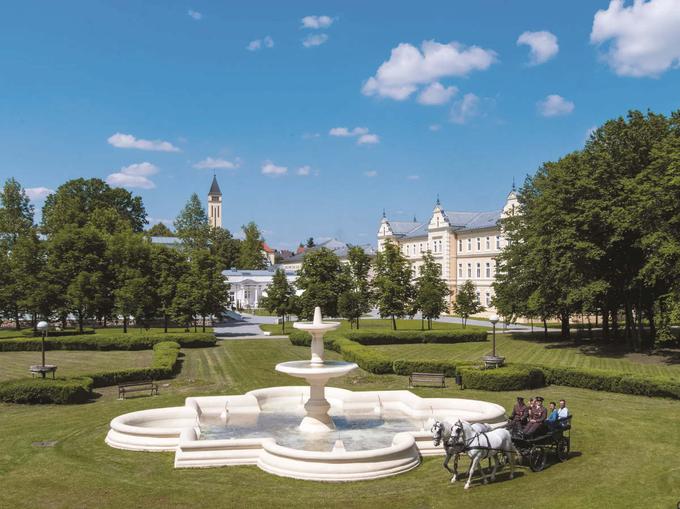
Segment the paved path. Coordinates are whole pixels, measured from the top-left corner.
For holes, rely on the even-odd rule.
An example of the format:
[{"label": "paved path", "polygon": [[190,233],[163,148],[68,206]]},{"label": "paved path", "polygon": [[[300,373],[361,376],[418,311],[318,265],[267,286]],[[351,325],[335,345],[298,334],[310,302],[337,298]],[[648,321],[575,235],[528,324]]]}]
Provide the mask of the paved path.
[{"label": "paved path", "polygon": [[260,324],[276,324],[277,317],[265,316],[259,316],[242,314],[244,321],[232,321],[224,322],[214,326],[215,335],[219,339],[254,338],[272,338],[278,336],[265,336],[263,331],[259,327]]}]

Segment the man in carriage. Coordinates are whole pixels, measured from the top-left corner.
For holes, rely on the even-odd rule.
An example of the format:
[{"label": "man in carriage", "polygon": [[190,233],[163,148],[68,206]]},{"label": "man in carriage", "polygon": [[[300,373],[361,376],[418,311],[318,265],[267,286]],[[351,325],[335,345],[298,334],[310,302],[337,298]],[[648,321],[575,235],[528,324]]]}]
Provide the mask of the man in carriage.
[{"label": "man in carriage", "polygon": [[521,396],[517,396],[517,403],[514,405],[512,413],[508,420],[508,427],[513,434],[519,431],[526,424],[528,417],[529,412],[529,408],[524,402],[524,398]]},{"label": "man in carriage", "polygon": [[538,396],[535,400],[535,404],[529,410],[527,425],[524,427],[523,432],[525,436],[530,436],[536,433],[541,428],[542,428],[547,417],[547,410],[543,405],[544,397]]}]

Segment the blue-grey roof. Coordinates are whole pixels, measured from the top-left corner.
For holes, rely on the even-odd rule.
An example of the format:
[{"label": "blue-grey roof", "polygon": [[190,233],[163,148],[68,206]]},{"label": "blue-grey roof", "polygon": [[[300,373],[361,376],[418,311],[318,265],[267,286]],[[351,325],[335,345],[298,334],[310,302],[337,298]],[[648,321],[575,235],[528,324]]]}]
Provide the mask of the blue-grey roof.
[{"label": "blue-grey roof", "polygon": [[459,229],[471,230],[496,227],[498,222],[501,218],[502,210],[495,210],[497,211],[479,212],[468,212],[446,211],[445,213],[447,216],[452,227]]},{"label": "blue-grey roof", "polygon": [[[335,239],[331,239],[315,246],[307,249],[303,252],[286,259],[283,263],[293,263],[300,262],[303,260],[306,253],[322,248],[328,249],[335,253],[340,258],[346,257],[351,246],[344,242]],[[361,246],[367,254],[373,255],[376,253],[372,245],[367,244]]]},{"label": "blue-grey roof", "polygon": [[390,228],[395,235],[405,235],[418,228],[424,225],[418,222],[406,221],[389,221]]},{"label": "blue-grey roof", "polygon": [[418,224],[420,225],[403,236],[407,238],[420,237],[426,237],[428,234],[428,224],[426,223],[421,223],[423,224]]},{"label": "blue-grey roof", "polygon": [[176,237],[168,237],[152,236],[150,241],[154,244],[173,245],[178,245],[182,242],[180,238]]},{"label": "blue-grey roof", "polygon": [[[267,270],[269,269],[260,270],[236,269],[232,268],[227,270],[222,271],[222,274],[226,276],[273,276],[277,270]],[[295,274],[292,272],[286,272],[286,274]]]}]

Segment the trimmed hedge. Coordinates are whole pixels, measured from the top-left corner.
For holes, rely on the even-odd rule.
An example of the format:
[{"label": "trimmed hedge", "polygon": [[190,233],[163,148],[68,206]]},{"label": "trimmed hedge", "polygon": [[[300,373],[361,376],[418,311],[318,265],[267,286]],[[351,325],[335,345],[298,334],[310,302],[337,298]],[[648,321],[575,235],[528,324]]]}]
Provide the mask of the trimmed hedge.
[{"label": "trimmed hedge", "polygon": [[93,386],[93,380],[87,376],[78,378],[60,379],[53,380],[46,378],[16,380],[0,383],[0,401],[8,403],[31,404],[64,404],[83,403],[91,399],[91,390]]},{"label": "trimmed hedge", "polygon": [[541,369],[518,365],[508,365],[503,367],[492,369],[483,369],[471,367],[461,369],[463,386],[466,388],[493,391],[507,391],[531,389],[545,386],[545,375]]},{"label": "trimmed hedge", "polygon": [[393,373],[400,375],[409,375],[415,372],[440,373],[444,373],[448,377],[453,377],[461,370],[465,367],[469,366],[469,363],[461,362],[459,363],[451,361],[431,360],[415,360],[399,359],[393,361]]},{"label": "trimmed hedge", "polygon": [[153,359],[150,367],[142,368],[94,373],[87,376],[92,379],[94,388],[108,386],[123,382],[149,380],[154,380],[170,378],[174,375],[180,351],[180,344],[170,341],[166,341],[155,344],[153,348]]},{"label": "trimmed hedge", "polygon": [[[170,341],[178,343],[181,347],[188,348],[208,347],[216,345],[216,337],[211,333],[164,333],[140,334],[132,333],[122,334],[102,335],[91,334],[56,338],[48,337],[45,343],[46,350],[140,350],[151,349],[158,343]],[[13,338],[11,339],[0,339],[0,352],[15,351],[41,351],[41,338]]]},{"label": "trimmed hedge", "polygon": [[487,331],[484,329],[469,329],[467,330],[440,330],[418,331],[395,331],[367,332],[358,331],[350,332],[343,334],[349,339],[363,345],[409,344],[424,343],[446,343],[448,344],[470,342],[480,342],[487,341]]}]

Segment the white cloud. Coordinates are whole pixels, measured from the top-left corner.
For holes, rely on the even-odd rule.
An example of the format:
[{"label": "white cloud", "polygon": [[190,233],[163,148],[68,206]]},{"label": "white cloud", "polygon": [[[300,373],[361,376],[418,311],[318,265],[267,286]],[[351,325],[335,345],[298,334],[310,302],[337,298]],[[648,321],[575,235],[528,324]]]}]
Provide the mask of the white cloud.
[{"label": "white cloud", "polygon": [[111,145],[118,148],[131,148],[151,151],[174,152],[180,151],[180,149],[176,147],[169,142],[161,140],[152,140],[138,139],[134,136],[130,134],[115,133],[106,140]]},{"label": "white cloud", "polygon": [[235,161],[230,161],[220,158],[216,158],[208,157],[193,165],[193,168],[200,169],[234,169],[240,167],[240,162],[238,159]]},{"label": "white cloud", "polygon": [[371,133],[372,134],[364,134],[359,137],[357,141],[358,146],[359,145],[370,144],[378,144],[380,140],[379,136]]},{"label": "white cloud", "polygon": [[472,93],[468,93],[463,96],[463,98],[455,103],[452,108],[450,116],[451,121],[455,123],[462,124],[466,123],[471,118],[479,114],[479,104],[480,100],[479,97]]},{"label": "white cloud", "polygon": [[311,166],[307,165],[303,166],[302,166],[297,169],[296,174],[299,176],[309,176],[311,173]]},{"label": "white cloud", "polygon": [[302,136],[302,138],[306,140],[311,139],[315,139],[320,137],[320,133],[304,133]]},{"label": "white cloud", "polygon": [[366,171],[364,174],[365,176],[370,178],[375,177],[378,175],[378,172],[374,170],[369,170],[371,171]]},{"label": "white cloud", "polygon": [[420,176],[418,175],[410,175],[405,178],[408,180],[419,180],[420,178]]},{"label": "white cloud", "polygon": [[551,117],[567,115],[571,113],[575,108],[575,104],[572,102],[567,100],[561,96],[556,94],[550,94],[543,100],[538,102],[537,106],[540,114],[545,117]]},{"label": "white cloud", "polygon": [[319,46],[325,43],[328,39],[328,34],[313,34],[306,37],[302,42],[303,46],[308,48],[311,47]]},{"label": "white cloud", "polygon": [[117,172],[109,175],[106,179],[107,184],[116,187],[151,189],[155,188],[155,183],[147,177],[158,173],[158,167],[148,162],[142,162],[123,167]]},{"label": "white cloud", "polygon": [[303,17],[301,21],[302,23],[302,28],[313,29],[328,28],[334,21],[334,19],[328,16],[324,15],[320,16],[316,16],[312,15]]},{"label": "white cloud", "polygon": [[608,45],[603,58],[618,75],[635,77],[658,76],[670,68],[680,66],[680,3],[676,0],[651,0],[647,1],[635,0],[632,5],[625,6],[623,0],[612,0],[606,10],[598,10],[594,17],[590,39],[591,43],[599,45]]},{"label": "white cloud", "polygon": [[465,76],[476,70],[485,70],[497,60],[495,51],[473,46],[467,47],[455,41],[447,44],[442,44],[432,40],[422,42],[420,50],[409,43],[402,43],[392,49],[390,58],[381,64],[374,76],[369,78],[361,89],[365,95],[376,95],[390,98],[396,100],[404,100],[417,90],[418,86],[431,83],[448,76]]},{"label": "white cloud", "polygon": [[288,167],[279,166],[275,165],[272,161],[265,161],[261,168],[261,172],[263,175],[274,176],[281,176],[287,174],[288,170]]},{"label": "white cloud", "polygon": [[539,65],[546,62],[558,54],[559,49],[558,40],[556,36],[550,32],[546,31],[538,31],[534,32],[526,31],[521,34],[517,40],[517,45],[527,45],[530,49],[530,60],[529,65]]},{"label": "white cloud", "polygon": [[257,51],[263,48],[271,48],[275,45],[271,36],[266,36],[262,39],[257,39],[250,42],[246,47],[247,50],[252,51]]},{"label": "white cloud", "polygon": [[339,137],[351,137],[366,134],[369,132],[369,129],[365,127],[356,127],[351,130],[345,127],[335,127],[330,129],[329,135]]},{"label": "white cloud", "polygon": [[202,19],[203,18],[203,14],[197,11],[195,11],[191,9],[189,9],[188,12],[188,14],[192,19],[197,20],[197,21]]},{"label": "white cloud", "polygon": [[433,132],[439,131],[441,129],[441,125],[439,124],[433,124],[429,126],[429,130]]},{"label": "white cloud", "polygon": [[40,201],[46,198],[50,194],[54,193],[54,190],[49,188],[43,187],[37,187],[33,188],[26,188],[25,190],[26,194],[31,201]]},{"label": "white cloud", "polygon": [[427,105],[439,105],[447,103],[458,91],[457,87],[452,86],[444,87],[440,82],[434,82],[421,91],[417,99],[420,104]]}]

